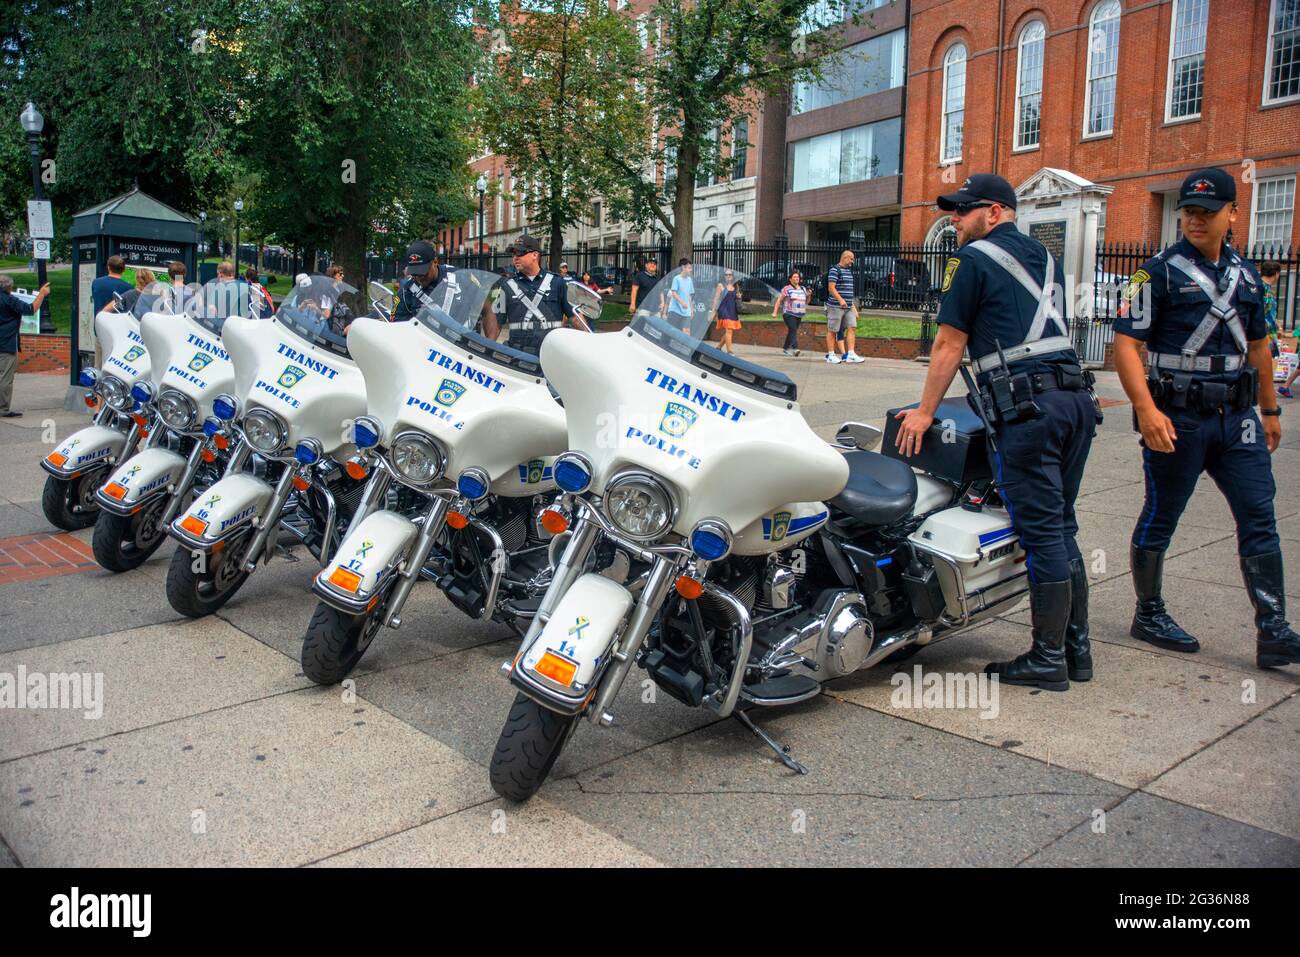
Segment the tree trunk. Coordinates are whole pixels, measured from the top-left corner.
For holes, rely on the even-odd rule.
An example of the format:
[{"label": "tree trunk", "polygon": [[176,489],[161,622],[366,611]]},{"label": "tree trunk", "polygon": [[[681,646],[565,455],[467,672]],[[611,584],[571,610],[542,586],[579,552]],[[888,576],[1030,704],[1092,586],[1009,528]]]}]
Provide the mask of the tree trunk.
[{"label": "tree trunk", "polygon": [[364,180],[358,176],[358,182],[349,185],[345,192],[345,225],[333,239],[332,246],[333,262],[338,263],[344,270],[344,282],[360,291],[359,307],[367,303],[365,292],[367,284],[365,269],[365,258],[369,225]]},{"label": "tree trunk", "polygon": [[664,272],[675,269],[682,258],[690,258],[693,250],[693,211],[696,173],[699,161],[699,150],[697,146],[684,140],[678,154],[677,180],[673,205],[673,219],[674,223],[671,262],[663,265]]},{"label": "tree trunk", "polygon": [[549,263],[548,268],[552,271],[558,272],[563,253],[563,231],[558,219],[553,216],[549,236]]}]

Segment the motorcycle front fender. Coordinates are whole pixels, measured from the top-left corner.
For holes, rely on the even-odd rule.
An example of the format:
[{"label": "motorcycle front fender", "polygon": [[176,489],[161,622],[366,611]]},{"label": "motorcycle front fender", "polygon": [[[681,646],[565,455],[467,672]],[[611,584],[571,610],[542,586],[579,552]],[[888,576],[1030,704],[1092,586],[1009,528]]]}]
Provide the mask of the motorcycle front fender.
[{"label": "motorcycle front fender", "polygon": [[169,488],[179,482],[185,470],[186,460],[175,452],[161,447],[151,447],[143,450],[122,463],[95,494],[102,509],[120,515],[134,514],[145,503],[167,493]]},{"label": "motorcycle front fender", "polygon": [[183,545],[195,551],[210,552],[215,546],[241,531],[257,516],[262,516],[264,521],[278,521],[278,516],[264,516],[265,512],[274,492],[273,487],[264,481],[246,473],[237,473],[224,477],[210,487],[192,503],[188,510],[170,525],[169,534]]},{"label": "motorcycle front fender", "polygon": [[91,425],[71,435],[41,462],[42,468],[51,475],[62,480],[70,480],[92,469],[106,466],[119,458],[124,448],[127,436],[123,432],[100,425]]},{"label": "motorcycle front fender", "polygon": [[590,699],[609,660],[609,654],[626,620],[635,599],[626,588],[601,575],[588,573],[578,578],[560,600],[549,620],[534,640],[523,648],[515,660],[511,673],[511,681],[520,690],[544,706],[563,713],[578,714]]},{"label": "motorcycle front fender", "polygon": [[347,614],[358,615],[366,612],[388,584],[394,579],[401,562],[409,553],[418,533],[418,527],[406,518],[390,511],[375,511],[352,529],[336,551],[333,560],[318,573],[313,582],[312,591],[325,603]]}]

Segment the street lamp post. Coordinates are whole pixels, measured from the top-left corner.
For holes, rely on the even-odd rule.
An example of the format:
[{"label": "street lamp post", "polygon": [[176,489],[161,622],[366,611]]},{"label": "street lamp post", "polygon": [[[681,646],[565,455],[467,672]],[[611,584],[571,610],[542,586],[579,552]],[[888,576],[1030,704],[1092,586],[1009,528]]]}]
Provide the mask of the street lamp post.
[{"label": "street lamp post", "polygon": [[240,214],[244,206],[242,198],[235,200],[233,206],[236,216],[235,242],[234,255],[234,270],[237,278],[239,274],[239,264],[240,222]]},{"label": "street lamp post", "polygon": [[[20,115],[20,122],[25,132],[30,151],[34,197],[38,201],[45,200],[40,177],[40,135],[43,129],[44,119],[32,102],[28,102]],[[42,303],[37,327],[41,333],[50,333],[54,331],[50,318],[48,300]],[[38,288],[44,286],[47,280],[46,259],[36,259]]]},{"label": "street lamp post", "polygon": [[199,216],[201,222],[200,229],[200,250],[201,248],[200,258],[207,255],[208,250],[206,236],[206,229],[207,211],[200,211]]},{"label": "street lamp post", "polygon": [[476,188],[479,199],[478,226],[478,260],[479,268],[483,268],[484,224],[484,200],[487,187],[487,181],[485,175],[481,173],[476,181]]}]

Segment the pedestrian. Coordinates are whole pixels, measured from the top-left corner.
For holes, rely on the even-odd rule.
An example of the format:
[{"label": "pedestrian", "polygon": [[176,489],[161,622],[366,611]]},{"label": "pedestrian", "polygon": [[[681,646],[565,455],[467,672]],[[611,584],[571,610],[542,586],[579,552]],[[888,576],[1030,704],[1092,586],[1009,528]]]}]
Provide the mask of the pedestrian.
[{"label": "pedestrian", "polygon": [[568,262],[561,262],[559,265],[559,270],[558,274],[560,278],[567,282],[572,280],[570,273],[570,268]]},{"label": "pedestrian", "polygon": [[1264,284],[1254,267],[1234,250],[1226,239],[1237,212],[1235,180],[1219,168],[1204,168],[1185,177],[1177,200],[1183,239],[1143,264],[1124,289],[1115,325],[1116,370],[1133,407],[1135,429],[1141,433],[1146,498],[1131,540],[1131,570],[1137,601],[1130,636],[1171,651],[1196,652],[1200,642],[1172,619],[1162,598],[1163,559],[1180,517],[1202,473],[1208,472],[1228,501],[1235,520],[1240,570],[1255,613],[1257,666],[1267,669],[1300,662],[1300,638],[1286,620],[1282,554],[1274,513],[1275,485],[1270,457],[1281,441],[1280,411],[1271,381],[1273,366],[1263,308]]},{"label": "pedestrian", "polygon": [[855,296],[853,265],[855,256],[852,250],[844,249],[838,263],[828,271],[826,340],[827,348],[826,363],[835,364],[840,362],[859,363],[864,361],[855,351],[856,326],[858,318]]},{"label": "pedestrian", "polygon": [[796,269],[789,274],[786,285],[780,291],[772,313],[773,317],[781,314],[787,330],[783,346],[783,354],[787,356],[799,356],[801,351],[797,346],[797,333],[807,309],[808,291],[802,284],[801,273]]},{"label": "pedestrian", "polygon": [[689,258],[683,257],[679,262],[679,267],[672,279],[667,300],[667,312],[669,323],[680,329],[688,335],[692,334],[693,301],[694,293],[693,266]]},{"label": "pedestrian", "polygon": [[97,278],[91,282],[91,292],[93,311],[96,315],[115,301],[115,294],[125,294],[133,288],[123,277],[126,267],[125,260],[120,256],[114,255],[109,257],[106,263],[108,274]]},{"label": "pedestrian", "polygon": [[589,271],[582,271],[580,283],[600,295],[612,294],[614,290],[610,287],[601,288],[594,280]]},{"label": "pedestrian", "polygon": [[216,280],[207,284],[204,289],[207,317],[212,318],[224,318],[246,315],[246,288],[237,280],[233,263],[227,259],[218,263]]},{"label": "pedestrian", "polygon": [[984,671],[1006,683],[1064,692],[1072,681],[1090,681],[1093,671],[1087,619],[1088,578],[1076,540],[1075,502],[1099,418],[1090,373],[1084,371],[1070,339],[1062,267],[1041,243],[1019,231],[1015,225],[1016,193],[1004,178],[991,174],[973,174],[957,192],[938,197],[939,208],[949,212],[961,247],[946,263],[930,367],[918,407],[898,412],[900,423],[896,445],[905,457],[918,452],[966,350],[980,391],[976,401],[991,425],[991,462],[998,492],[1025,552],[1031,604],[1032,649],[1011,661],[990,663]]},{"label": "pedestrian", "polygon": [[428,241],[418,240],[408,246],[405,257],[404,276],[400,281],[398,301],[392,316],[392,321],[412,320],[424,307],[437,307],[452,314],[455,300],[460,293],[455,267],[443,264],[441,251]]},{"label": "pedestrian", "polygon": [[331,280],[331,288],[321,298],[322,313],[329,323],[330,330],[339,337],[345,337],[355,315],[347,300],[352,289],[344,284],[345,272],[341,265],[334,263],[327,268],[326,275]]},{"label": "pedestrian", "polygon": [[23,414],[11,409],[13,383],[20,346],[21,316],[38,314],[49,293],[49,283],[43,284],[30,304],[12,294],[13,280],[10,275],[0,273],[0,418],[18,418]]},{"label": "pedestrian", "polygon": [[[150,289],[156,282],[155,274],[149,269],[139,266],[135,271],[135,287],[121,295],[120,303],[115,299],[106,306],[105,311],[120,311],[126,313],[134,313],[141,295]],[[158,296],[154,295],[155,301]]]},{"label": "pedestrian", "polygon": [[484,331],[489,339],[496,340],[502,324],[508,327],[507,345],[536,356],[546,335],[568,322],[575,328],[585,328],[577,309],[569,302],[566,281],[541,266],[541,247],[536,237],[524,234],[507,247],[515,266],[515,274],[506,280],[500,294],[482,320]]},{"label": "pedestrian", "polygon": [[716,318],[717,326],[722,332],[721,348],[727,353],[735,355],[732,340],[734,331],[742,327],[739,318],[739,293],[733,270],[725,269],[723,276],[723,282],[717,286],[710,312],[712,317]]},{"label": "pedestrian", "polygon": [[274,308],[270,293],[260,281],[260,277],[256,268],[249,266],[245,272],[245,279],[253,293],[253,298],[258,304],[259,318],[270,318],[273,314]]},{"label": "pedestrian", "polygon": [[635,315],[639,302],[643,308],[648,308],[649,297],[651,292],[660,280],[657,270],[657,261],[652,257],[645,261],[641,269],[633,276],[630,296],[629,311]]}]

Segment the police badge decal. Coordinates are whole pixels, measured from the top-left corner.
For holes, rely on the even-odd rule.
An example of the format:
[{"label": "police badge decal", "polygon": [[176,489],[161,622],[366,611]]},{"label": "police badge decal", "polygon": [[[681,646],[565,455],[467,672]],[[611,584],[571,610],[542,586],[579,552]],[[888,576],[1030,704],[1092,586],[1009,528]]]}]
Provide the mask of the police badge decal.
[{"label": "police badge decal", "polygon": [[455,404],[466,391],[466,387],[450,379],[444,378],[441,383],[434,397],[435,402],[445,407],[449,407]]},{"label": "police badge decal", "polygon": [[685,435],[697,420],[699,414],[694,410],[679,403],[669,402],[666,406],[659,428],[663,432],[675,438],[679,438]]}]

